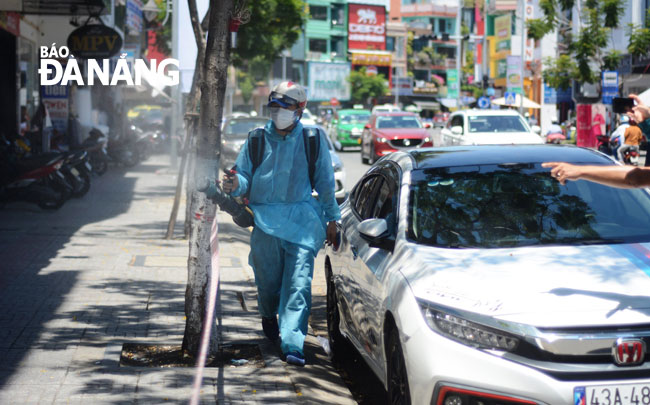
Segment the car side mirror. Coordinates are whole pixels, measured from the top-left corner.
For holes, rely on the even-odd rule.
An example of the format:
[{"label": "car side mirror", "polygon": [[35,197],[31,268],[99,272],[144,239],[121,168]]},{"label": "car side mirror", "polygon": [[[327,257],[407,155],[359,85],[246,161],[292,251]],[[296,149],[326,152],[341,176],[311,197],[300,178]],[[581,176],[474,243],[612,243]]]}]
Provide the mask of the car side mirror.
[{"label": "car side mirror", "polygon": [[537,125],[533,125],[531,128],[532,132],[538,135],[542,134],[541,133],[541,127]]},{"label": "car side mirror", "polygon": [[361,237],[368,242],[370,247],[374,247],[392,251],[395,245],[395,240],[390,237],[388,230],[388,222],[382,218],[372,218],[362,221],[357,227]]},{"label": "car side mirror", "polygon": [[370,129],[371,127],[371,125],[369,124],[365,124],[364,127],[366,129]]},{"label": "car side mirror", "polygon": [[428,129],[432,127],[433,126],[429,123],[425,123],[424,126],[424,128]]},{"label": "car side mirror", "polygon": [[451,132],[456,135],[462,135],[463,133],[463,128],[460,126],[454,126],[451,128]]}]

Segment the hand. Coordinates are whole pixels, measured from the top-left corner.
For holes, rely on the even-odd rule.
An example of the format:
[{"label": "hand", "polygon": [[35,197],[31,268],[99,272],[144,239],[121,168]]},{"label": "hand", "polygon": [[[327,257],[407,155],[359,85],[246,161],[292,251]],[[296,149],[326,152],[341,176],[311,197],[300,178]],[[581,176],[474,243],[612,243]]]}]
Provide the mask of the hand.
[{"label": "hand", "polygon": [[222,185],[223,191],[229,194],[233,191],[237,189],[239,186],[238,176],[235,174],[231,174],[225,173],[222,178]]},{"label": "hand", "polygon": [[326,240],[328,245],[333,245],[334,249],[338,249],[337,227],[335,221],[330,221],[327,226],[326,233]]},{"label": "hand", "polygon": [[567,163],[555,162],[546,162],[541,165],[542,167],[547,168],[551,168],[551,177],[555,178],[563,185],[565,185],[567,180],[579,180],[581,173],[579,167]]},{"label": "hand", "polygon": [[636,105],[633,107],[632,111],[628,112],[627,114],[629,118],[635,120],[638,124],[650,118],[650,107],[645,105],[641,99],[635,94],[631,94],[628,96],[636,101]]}]

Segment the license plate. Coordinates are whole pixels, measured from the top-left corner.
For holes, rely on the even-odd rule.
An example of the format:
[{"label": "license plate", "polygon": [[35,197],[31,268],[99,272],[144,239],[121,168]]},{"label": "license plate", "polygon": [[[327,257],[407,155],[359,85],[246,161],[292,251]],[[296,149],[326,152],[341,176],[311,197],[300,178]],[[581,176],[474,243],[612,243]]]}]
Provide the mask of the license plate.
[{"label": "license plate", "polygon": [[640,384],[625,384],[596,386],[576,387],[574,390],[574,405],[645,405],[650,404],[650,383]]},{"label": "license plate", "polygon": [[72,167],[70,170],[73,175],[78,177],[80,174],[78,170],[76,168]]}]

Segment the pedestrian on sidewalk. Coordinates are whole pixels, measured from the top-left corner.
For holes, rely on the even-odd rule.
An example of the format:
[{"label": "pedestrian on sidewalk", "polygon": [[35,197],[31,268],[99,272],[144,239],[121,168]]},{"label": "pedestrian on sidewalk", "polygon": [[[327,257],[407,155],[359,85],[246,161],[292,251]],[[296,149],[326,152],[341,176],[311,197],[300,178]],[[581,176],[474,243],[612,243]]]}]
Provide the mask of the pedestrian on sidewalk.
[{"label": "pedestrian on sidewalk", "polygon": [[[318,151],[313,167],[313,178],[310,177],[310,153],[312,146],[300,121],[307,102],[305,90],[298,83],[282,82],[272,89],[267,102],[271,118],[264,128],[251,131],[236,160],[235,173],[223,175],[223,190],[235,196],[249,195],[249,207],[253,210],[255,226],[251,235],[249,262],[254,271],[263,331],[270,340],[275,341],[280,337],[282,353],[288,363],[300,366],[305,364],[303,348],[311,306],[311,286],[315,257],[325,241],[329,244],[336,244],[336,220],[340,219],[340,210],[336,202],[334,175],[326,139],[317,139]],[[318,193],[318,201],[312,197],[312,186]],[[253,153],[261,154],[261,158],[254,158]]]},{"label": "pedestrian on sidewalk", "polygon": [[[650,167],[620,166],[589,166],[575,165],[562,162],[548,162],[541,165],[544,167],[551,168],[551,176],[557,179],[561,184],[565,184],[568,179],[573,181],[582,179],[614,187],[623,188],[641,188],[650,186]],[[640,129],[646,137],[650,136],[650,106],[645,105],[637,95],[631,94],[630,97],[634,99],[636,104],[631,111],[627,113],[628,117],[638,123]]]}]

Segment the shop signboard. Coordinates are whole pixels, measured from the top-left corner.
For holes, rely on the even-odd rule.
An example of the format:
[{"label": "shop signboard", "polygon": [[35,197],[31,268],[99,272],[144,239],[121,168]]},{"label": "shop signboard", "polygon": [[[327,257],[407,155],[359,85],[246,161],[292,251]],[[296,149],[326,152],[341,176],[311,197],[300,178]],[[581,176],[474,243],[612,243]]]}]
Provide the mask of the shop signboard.
[{"label": "shop signboard", "polygon": [[612,104],[612,98],[617,97],[618,95],[618,71],[603,71],[602,74],[602,100],[603,104]]},{"label": "shop signboard", "polygon": [[58,85],[48,85],[46,86],[41,86],[41,93],[43,104],[45,105],[54,129],[62,133],[66,133],[68,124],[68,86]]},{"label": "shop signboard", "polygon": [[142,0],[127,0],[126,5],[126,25],[128,29],[130,35],[138,36],[141,33],[142,29],[143,14],[142,9]]},{"label": "shop signboard", "polygon": [[341,101],[349,101],[351,92],[349,83],[347,80],[351,70],[350,63],[309,62],[308,66],[309,88],[309,99],[312,101],[325,101],[335,98]]},{"label": "shop signboard", "polygon": [[496,39],[496,52],[505,51],[510,51],[511,35],[512,35],[511,28],[512,30],[511,13],[507,13],[494,19],[494,27]]},{"label": "shop signboard", "polygon": [[506,60],[507,60],[506,85],[508,91],[517,93],[522,94],[522,79],[521,75],[522,67],[522,61],[520,55],[509,55]]},{"label": "shop signboard", "polygon": [[75,30],[68,36],[67,43],[70,53],[77,58],[90,59],[94,58],[99,59],[108,58],[119,53],[122,47],[122,39],[118,32],[111,28],[104,25],[96,24],[91,25],[86,25]]},{"label": "shop signboard", "polygon": [[[394,89],[399,86],[398,90],[393,90],[393,92],[397,92],[400,96],[409,96],[413,95],[414,88],[413,87],[413,79],[409,77],[400,77],[392,76],[391,80],[392,82],[392,88]],[[437,92],[437,85],[435,88]]]},{"label": "shop signboard", "polygon": [[544,104],[553,104],[567,102],[572,102],[572,88],[570,87],[566,89],[557,89],[544,84]]},{"label": "shop signboard", "polygon": [[447,98],[453,99],[457,99],[459,94],[458,84],[458,77],[457,70],[447,70]]},{"label": "shop signboard", "polygon": [[386,50],[386,14],[384,6],[348,3],[348,49],[375,50]]}]

